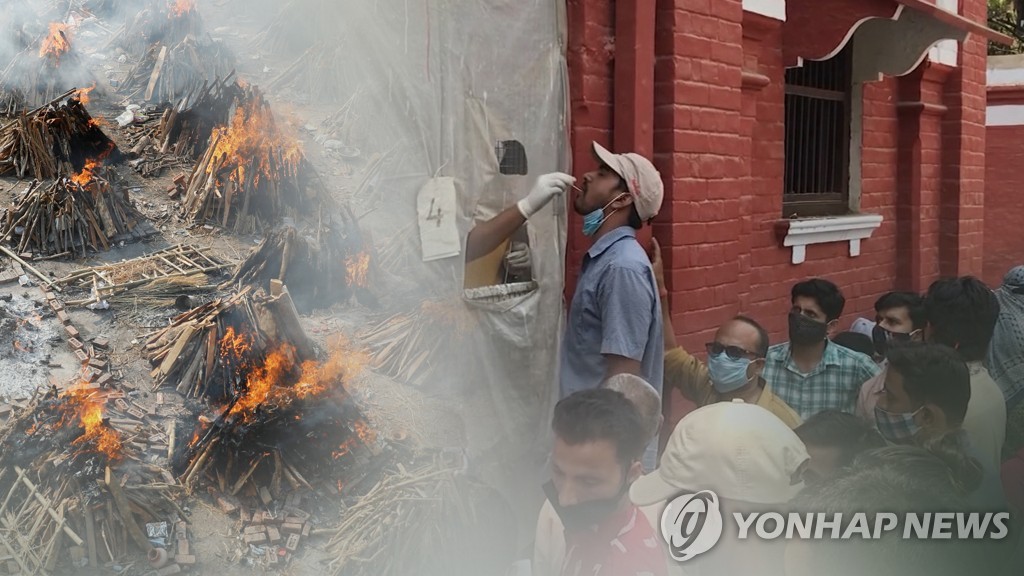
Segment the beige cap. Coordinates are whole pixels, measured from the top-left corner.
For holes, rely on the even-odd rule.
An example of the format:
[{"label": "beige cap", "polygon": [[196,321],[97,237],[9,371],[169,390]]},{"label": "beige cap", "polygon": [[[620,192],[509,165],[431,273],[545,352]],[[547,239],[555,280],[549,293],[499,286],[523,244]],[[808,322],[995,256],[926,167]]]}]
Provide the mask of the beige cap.
[{"label": "beige cap", "polygon": [[631,499],[636,505],[645,506],[670,499],[680,493],[710,490],[722,498],[760,504],[786,503],[804,486],[794,480],[797,470],[810,458],[802,442],[791,429],[776,416],[762,407],[736,400],[712,404],[698,409],[683,418],[673,431],[657,469],[634,482],[630,490]]},{"label": "beige cap", "polygon": [[636,153],[614,154],[596,142],[593,142],[593,150],[596,156],[626,181],[628,189],[633,197],[638,214],[643,221],[647,221],[655,217],[660,210],[664,196],[664,186],[659,172],[648,159]]}]

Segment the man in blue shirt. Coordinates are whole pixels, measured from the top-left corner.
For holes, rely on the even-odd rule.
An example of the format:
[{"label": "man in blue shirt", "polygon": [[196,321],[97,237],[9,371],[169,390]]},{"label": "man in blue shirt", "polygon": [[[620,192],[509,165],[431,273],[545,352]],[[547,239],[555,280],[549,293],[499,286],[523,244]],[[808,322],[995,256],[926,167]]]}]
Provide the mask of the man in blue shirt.
[{"label": "man in blue shirt", "polygon": [[659,174],[650,161],[637,154],[613,154],[594,142],[594,152],[600,162],[598,170],[586,174],[573,203],[575,211],[584,217],[583,232],[594,240],[585,256],[570,308],[562,350],[560,373],[560,389],[562,398],[579,390],[596,388],[606,379],[617,374],[628,373],[642,377],[661,393],[663,376],[663,327],[657,288],[649,257],[636,239],[636,231],[659,212],[663,198],[663,184]]}]

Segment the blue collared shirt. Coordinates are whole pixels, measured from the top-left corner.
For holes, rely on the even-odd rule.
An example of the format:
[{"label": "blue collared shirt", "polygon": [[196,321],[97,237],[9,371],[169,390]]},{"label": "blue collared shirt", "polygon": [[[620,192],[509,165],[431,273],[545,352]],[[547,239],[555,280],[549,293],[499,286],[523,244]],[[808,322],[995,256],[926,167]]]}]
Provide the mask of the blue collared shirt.
[{"label": "blue collared shirt", "polygon": [[574,392],[599,387],[606,375],[607,362],[603,355],[610,354],[626,357],[641,362],[641,376],[657,390],[662,391],[664,355],[663,329],[660,305],[655,279],[649,258],[636,239],[636,231],[627,225],[613,230],[597,240],[584,257],[581,271],[571,304],[562,349],[560,372],[560,394],[562,398]]}]

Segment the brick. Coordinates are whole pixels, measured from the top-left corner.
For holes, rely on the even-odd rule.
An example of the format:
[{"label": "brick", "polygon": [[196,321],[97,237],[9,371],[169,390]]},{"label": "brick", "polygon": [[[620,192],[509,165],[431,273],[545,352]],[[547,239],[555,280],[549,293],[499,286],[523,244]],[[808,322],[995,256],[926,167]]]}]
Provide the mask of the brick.
[{"label": "brick", "polygon": [[311,525],[308,521],[303,526],[301,534],[303,538],[308,538],[311,532]]},{"label": "brick", "polygon": [[267,541],[267,535],[264,533],[256,533],[254,534],[248,534],[243,537],[243,541],[247,544],[255,544]]},{"label": "brick", "polygon": [[88,365],[99,370],[105,369],[107,365],[107,361],[97,358],[93,358],[89,361]]},{"label": "brick", "polygon": [[95,382],[101,386],[106,386],[112,382],[113,378],[110,373],[104,372]]},{"label": "brick", "polygon": [[265,556],[266,562],[269,566],[273,566],[279,564],[279,559],[278,555],[277,550],[271,547],[268,547],[265,552]]},{"label": "brick", "polygon": [[61,311],[65,309],[63,303],[59,300],[54,299],[49,301],[50,307],[55,311]]},{"label": "brick", "polygon": [[285,546],[286,549],[294,553],[297,550],[300,540],[299,534],[290,534],[287,539]]},{"label": "brick", "polygon": [[93,339],[93,345],[97,348],[103,350],[107,350],[109,347],[109,339],[102,337]]},{"label": "brick", "polygon": [[70,317],[65,310],[57,311],[57,315],[58,319],[62,324],[66,324],[71,321]]},{"label": "brick", "polygon": [[87,362],[89,358],[87,354],[81,349],[77,349],[73,351],[75,355],[83,364]]},{"label": "brick", "polygon": [[72,348],[74,350],[78,350],[83,349],[84,345],[81,341],[76,338],[69,338],[68,343]]},{"label": "brick", "polygon": [[281,540],[281,536],[280,532],[277,528],[273,527],[267,527],[267,533],[269,542],[273,544],[278,542]]},{"label": "brick", "polygon": [[259,524],[251,525],[246,527],[243,531],[244,534],[250,534],[261,533],[266,532],[266,526]]},{"label": "brick", "polygon": [[45,296],[48,301],[53,301],[56,297],[55,293],[51,291],[47,291],[46,293],[45,291]]},{"label": "brick", "polygon": [[281,531],[288,533],[301,533],[303,524],[299,523],[286,523],[281,524]]},{"label": "brick", "polygon": [[75,326],[71,325],[65,326],[65,330],[67,334],[70,338],[79,338],[80,334],[78,330]]},{"label": "brick", "polygon": [[174,561],[179,564],[186,565],[192,565],[196,563],[196,557],[193,555],[188,555],[178,554],[174,556]]}]

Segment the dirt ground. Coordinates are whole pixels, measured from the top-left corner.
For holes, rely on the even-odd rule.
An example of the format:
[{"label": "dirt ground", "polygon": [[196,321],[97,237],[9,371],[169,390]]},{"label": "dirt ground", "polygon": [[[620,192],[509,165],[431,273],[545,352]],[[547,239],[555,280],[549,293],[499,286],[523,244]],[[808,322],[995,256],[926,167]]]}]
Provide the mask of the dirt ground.
[{"label": "dirt ground", "polygon": [[[495,473],[502,493],[531,494],[539,509],[540,478],[526,471],[540,469],[534,461],[517,468],[525,472],[508,474],[508,465],[499,466],[501,438],[469,438],[467,430],[486,429],[491,416],[485,408],[473,409],[474,403],[486,404],[486,399],[414,389],[367,370],[354,382],[348,383],[372,425],[384,438],[401,437],[420,447],[456,447],[491,456],[481,458],[482,467]],[[34,388],[74,377],[77,361],[60,338],[60,323],[43,301],[38,288],[20,286],[15,282],[0,286],[0,333],[8,339],[0,341],[0,401],[21,404],[31,396]],[[169,169],[161,177],[145,179],[124,165],[117,170],[131,190],[131,200],[161,233],[144,242],[120,246],[82,260],[50,260],[31,263],[50,277],[58,278],[84,266],[118,262],[181,243],[195,244],[224,261],[240,261],[261,239],[261,235],[237,236],[209,227],[190,228],[177,217],[175,202],[167,198],[165,191],[175,177],[186,169]],[[173,308],[156,310],[120,304],[107,310],[67,309],[84,340],[99,337],[109,338],[111,367],[122,385],[142,405],[155,403],[149,366],[140,353],[145,334],[165,325],[178,311]],[[364,150],[358,158],[344,158],[325,149],[315,138],[319,125],[342,104],[312,105],[298,94],[268,92],[277,120],[302,141],[304,153],[327,183],[335,200],[352,202],[351,193],[374,150]],[[239,547],[238,522],[222,513],[204,496],[187,499],[193,542],[199,562],[191,574],[241,575],[260,570],[234,554]],[[199,2],[200,10],[209,22],[231,22],[225,26],[209,26],[212,36],[228,44],[238,56],[238,75],[257,86],[265,83],[289,63],[255,50],[250,42],[260,23],[233,11],[232,2]],[[336,333],[354,337],[357,330],[386,313],[416,288],[384,274],[375,283],[373,290],[381,308],[370,309],[353,300],[300,318],[308,334],[321,346]],[[93,115],[106,121],[105,132],[124,148],[123,134],[114,127],[114,118],[123,111],[123,103],[107,81],[124,77],[132,62],[118,62],[119,48],[101,52],[106,57],[87,59],[100,81],[100,87],[88,108]],[[323,572],[321,542],[314,538],[294,559],[284,574],[318,574]],[[357,203],[352,206],[367,229],[388,229],[387,216]],[[145,574],[149,568],[141,557],[133,563],[75,572]],[[0,200],[6,206],[27,183],[0,177]],[[531,532],[530,514],[524,514],[520,533]],[[20,335],[25,351],[4,345]],[[168,403],[182,402],[178,395],[167,391]],[[331,518],[317,518],[329,525]]]}]

